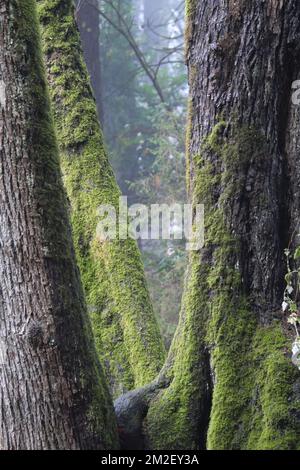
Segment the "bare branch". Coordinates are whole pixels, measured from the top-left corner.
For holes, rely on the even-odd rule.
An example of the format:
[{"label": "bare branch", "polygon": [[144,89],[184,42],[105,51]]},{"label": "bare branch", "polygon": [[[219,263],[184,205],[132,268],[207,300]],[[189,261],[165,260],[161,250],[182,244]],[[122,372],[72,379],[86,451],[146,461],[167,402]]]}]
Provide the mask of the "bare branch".
[{"label": "bare branch", "polygon": [[[179,52],[183,45],[177,45],[173,48],[164,48],[159,51],[164,54],[159,61],[154,66],[149,63],[143,51],[137,42],[132,31],[133,31],[134,21],[132,18],[130,20],[126,19],[122,13],[122,10],[120,0],[117,0],[116,4],[114,0],[103,0],[101,1],[111,9],[112,14],[110,15],[102,8],[97,7],[88,0],[79,0],[77,7],[82,7],[82,2],[87,1],[91,7],[97,10],[101,17],[111,25],[118,33],[124,37],[134,52],[137,60],[152,84],[161,102],[165,104],[165,98],[158,79],[159,69],[164,65],[174,63],[183,63],[183,61],[177,60],[169,60],[170,56]],[[182,35],[172,38],[164,37],[164,39],[170,41],[179,39],[183,36]],[[178,19],[174,17],[174,11],[170,17],[171,19],[173,15],[173,25]],[[179,4],[182,5],[184,1]]]}]

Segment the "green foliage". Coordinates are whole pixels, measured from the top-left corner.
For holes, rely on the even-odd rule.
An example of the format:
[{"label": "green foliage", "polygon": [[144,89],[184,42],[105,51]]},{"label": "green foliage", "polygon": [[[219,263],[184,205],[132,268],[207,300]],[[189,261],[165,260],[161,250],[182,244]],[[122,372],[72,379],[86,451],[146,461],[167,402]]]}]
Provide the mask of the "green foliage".
[{"label": "green foliage", "polygon": [[[294,342],[292,346],[292,361],[294,364],[300,371],[300,361],[299,357],[300,353],[300,336],[299,334],[300,318],[299,294],[300,290],[300,270],[299,265],[300,251],[299,246],[296,246],[293,251],[291,247],[285,250],[285,253],[287,265],[287,273],[285,277],[286,285],[283,298],[282,307],[283,314],[288,314],[287,323],[293,326],[294,330]],[[295,237],[298,238],[299,234]],[[292,240],[291,245],[294,240]]]}]

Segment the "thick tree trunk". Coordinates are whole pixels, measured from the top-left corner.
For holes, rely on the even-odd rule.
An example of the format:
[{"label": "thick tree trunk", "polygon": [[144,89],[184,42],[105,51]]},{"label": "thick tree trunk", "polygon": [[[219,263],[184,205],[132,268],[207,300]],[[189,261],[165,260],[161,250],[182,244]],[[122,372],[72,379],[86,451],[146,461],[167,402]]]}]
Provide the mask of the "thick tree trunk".
[{"label": "thick tree trunk", "polygon": [[[97,12],[100,7],[100,0],[90,0],[88,1],[84,1],[78,9],[77,16],[77,22],[80,32],[85,60],[89,74],[91,78],[91,85],[95,96],[99,119],[103,126],[102,92],[101,79],[100,45],[100,14]],[[76,3],[78,6],[78,1]]]},{"label": "thick tree trunk", "polygon": [[98,349],[106,368],[107,375],[113,394],[117,396],[135,386],[141,386],[153,379],[159,371],[164,359],[164,348],[152,307],[147,288],[142,264],[136,242],[129,240],[102,243],[96,238],[97,210],[101,204],[111,204],[118,208],[120,192],[104,149],[103,140],[97,117],[96,109],[82,55],[79,36],[74,17],[74,11],[71,0],[38,0],[45,58],[50,86],[50,94],[54,108],[65,184],[72,208],[72,224],[74,240],[88,303],[92,316]]},{"label": "thick tree trunk", "polygon": [[[187,59],[189,68],[190,104],[188,135],[188,172],[193,203],[205,203],[205,248],[191,255],[181,318],[167,364],[158,382],[150,389],[134,392],[143,404],[143,425],[147,432],[148,446],[161,449],[196,448],[206,446],[211,449],[299,449],[300,435],[300,372],[292,365],[290,352],[293,337],[281,308],[283,298],[285,267],[284,253],[299,223],[299,195],[300,171],[299,154],[300,110],[291,103],[291,82],[300,76],[300,4],[295,0],[279,1],[187,0]],[[119,421],[126,415],[125,400],[118,400],[117,409]]]},{"label": "thick tree trunk", "polygon": [[[207,290],[210,309],[208,319],[207,340],[210,351],[214,390],[208,437],[208,448],[290,449],[299,447],[300,428],[299,411],[299,372],[292,366],[289,354],[291,340],[289,336],[286,320],[280,309],[283,297],[285,266],[284,252],[293,234],[299,209],[299,201],[294,190],[299,182],[299,165],[296,152],[289,145],[291,133],[289,115],[294,114],[291,96],[292,82],[299,74],[300,4],[294,0],[257,2],[218,1],[191,2],[189,30],[187,40],[189,44],[188,58],[191,91],[190,168],[194,198],[206,204],[206,246],[202,254],[203,269],[208,269],[208,276],[204,284],[200,283],[198,288]],[[299,134],[299,119],[291,125]]]},{"label": "thick tree trunk", "polygon": [[0,105],[1,167],[0,190],[0,294],[1,298],[0,317],[0,448],[13,450],[26,449],[92,449],[115,448],[117,444],[115,420],[112,406],[93,342],[72,245],[65,197],[58,162],[58,154],[42,65],[35,0],[0,0]]}]

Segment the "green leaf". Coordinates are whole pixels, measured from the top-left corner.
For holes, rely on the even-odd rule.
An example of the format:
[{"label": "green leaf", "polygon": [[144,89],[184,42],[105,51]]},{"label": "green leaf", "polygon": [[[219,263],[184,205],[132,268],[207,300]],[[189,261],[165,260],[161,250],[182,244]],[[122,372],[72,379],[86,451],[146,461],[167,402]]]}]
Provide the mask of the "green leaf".
[{"label": "green leaf", "polygon": [[299,259],[300,257],[300,245],[295,251],[294,255],[294,259]]}]

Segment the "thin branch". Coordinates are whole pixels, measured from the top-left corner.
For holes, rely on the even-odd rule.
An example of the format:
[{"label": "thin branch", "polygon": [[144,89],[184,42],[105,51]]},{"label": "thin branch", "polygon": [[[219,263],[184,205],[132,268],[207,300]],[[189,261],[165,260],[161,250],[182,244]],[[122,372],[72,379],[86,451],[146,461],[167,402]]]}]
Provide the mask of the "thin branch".
[{"label": "thin branch", "polygon": [[134,52],[139,63],[153,85],[161,102],[165,104],[165,98],[158,79],[158,73],[161,66],[172,62],[170,61],[165,62],[171,54],[176,52],[179,48],[177,47],[163,51],[165,54],[159,62],[154,68],[149,64],[143,52],[137,42],[132,32],[133,25],[133,21],[129,24],[124,18],[121,12],[120,4],[120,0],[118,2],[118,6],[111,0],[101,0],[109,7],[110,7],[116,18],[113,18],[100,8],[96,7],[95,5],[91,4],[89,0],[86,0],[100,15],[103,18],[121,35],[124,37]]}]

